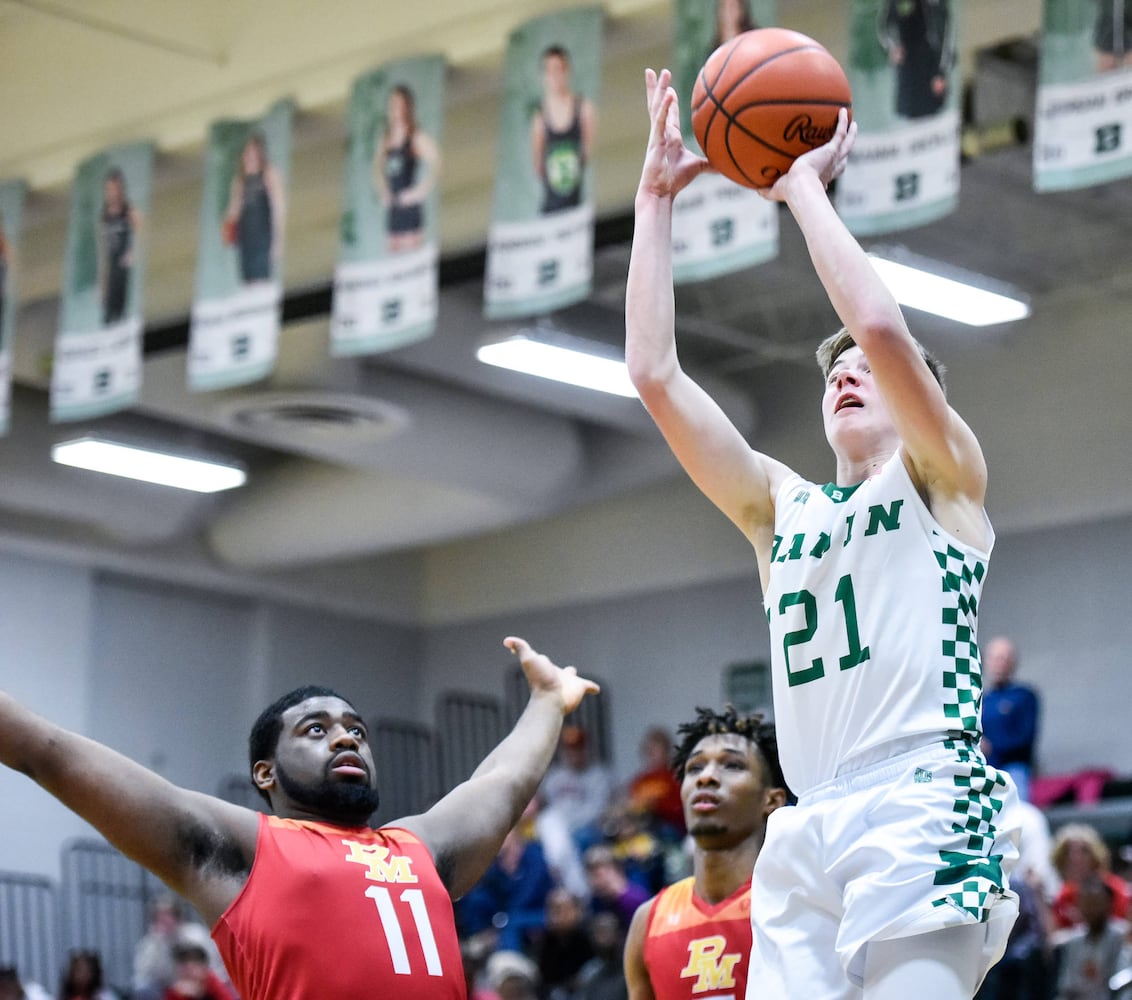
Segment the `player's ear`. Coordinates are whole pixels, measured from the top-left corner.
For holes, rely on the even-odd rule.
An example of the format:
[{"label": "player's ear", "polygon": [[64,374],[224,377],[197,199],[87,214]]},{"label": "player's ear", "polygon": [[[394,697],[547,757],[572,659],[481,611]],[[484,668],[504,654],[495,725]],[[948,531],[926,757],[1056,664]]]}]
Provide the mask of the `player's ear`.
[{"label": "player's ear", "polygon": [[766,815],[768,815],[780,807],[785,805],[787,801],[787,793],[785,789],[780,787],[768,788],[764,794],[764,810]]},{"label": "player's ear", "polygon": [[269,791],[273,789],[276,783],[274,762],[267,760],[261,760],[256,762],[252,769],[252,779],[256,787],[262,791]]}]

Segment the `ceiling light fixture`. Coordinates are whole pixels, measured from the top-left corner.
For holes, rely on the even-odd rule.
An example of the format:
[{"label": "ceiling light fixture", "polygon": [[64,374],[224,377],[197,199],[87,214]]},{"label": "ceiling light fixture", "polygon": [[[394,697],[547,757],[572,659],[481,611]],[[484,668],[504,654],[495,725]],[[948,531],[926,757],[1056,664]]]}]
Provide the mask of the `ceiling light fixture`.
[{"label": "ceiling light fixture", "polygon": [[[978,275],[960,272],[943,264],[918,258],[904,250],[891,255],[880,250],[869,254],[873,267],[900,304],[972,326],[986,326],[1022,320],[1030,315],[1029,304],[1013,290],[994,291],[989,287],[997,283]],[[951,271],[956,277],[944,276],[946,271]]]},{"label": "ceiling light fixture", "polygon": [[480,346],[476,353],[477,359],[486,364],[628,398],[637,398],[638,394],[630,381],[624,360],[615,356],[611,349],[602,344],[552,331],[553,343],[546,335],[548,331],[540,327],[530,331],[522,331],[502,340]]},{"label": "ceiling light fixture", "polygon": [[56,444],[52,448],[52,459],[57,463],[112,475],[203,493],[212,493],[241,486],[246,480],[246,474],[242,468],[211,461],[184,457],[91,437],[85,437]]}]

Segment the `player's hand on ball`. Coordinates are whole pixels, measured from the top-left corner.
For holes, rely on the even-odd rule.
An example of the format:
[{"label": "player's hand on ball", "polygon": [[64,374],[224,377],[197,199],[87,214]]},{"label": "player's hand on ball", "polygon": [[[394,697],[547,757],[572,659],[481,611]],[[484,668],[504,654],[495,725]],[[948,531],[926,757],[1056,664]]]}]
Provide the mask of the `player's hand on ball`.
[{"label": "player's hand on ball", "polygon": [[681,133],[677,95],[671,84],[670,70],[662,69],[659,74],[650,69],[646,69],[646,95],[651,124],[647,149],[639,188],[640,192],[662,197],[673,197],[709,166],[706,159],[695,154],[686,147]]},{"label": "player's hand on ball", "polygon": [[848,112],[843,108],[839,111],[835,132],[829,142],[797,158],[789,170],[769,189],[760,192],[769,200],[786,201],[788,188],[794,178],[805,171],[817,175],[824,188],[843,173],[854,144],[857,132],[857,122],[849,120]]}]

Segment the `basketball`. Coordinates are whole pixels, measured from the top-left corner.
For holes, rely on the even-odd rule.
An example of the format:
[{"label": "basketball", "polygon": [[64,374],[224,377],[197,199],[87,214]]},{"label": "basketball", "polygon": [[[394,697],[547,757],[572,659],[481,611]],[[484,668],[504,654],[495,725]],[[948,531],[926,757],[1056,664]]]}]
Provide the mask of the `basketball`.
[{"label": "basketball", "polygon": [[802,33],[783,28],[772,27],[749,30],[722,44],[707,58],[695,81],[690,109],[694,134],[707,160],[721,174],[742,185],[757,189],[771,187],[799,156],[830,141],[835,131],[840,107],[851,109],[851,89],[841,65],[821,44]]}]

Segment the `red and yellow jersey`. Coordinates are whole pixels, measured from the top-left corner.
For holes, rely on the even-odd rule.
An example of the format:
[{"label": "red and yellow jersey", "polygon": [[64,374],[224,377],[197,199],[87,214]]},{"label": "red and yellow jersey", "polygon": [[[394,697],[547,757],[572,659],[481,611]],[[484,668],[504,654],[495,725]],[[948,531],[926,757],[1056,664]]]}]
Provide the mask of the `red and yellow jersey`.
[{"label": "red and yellow jersey", "polygon": [[746,992],[746,977],[752,941],[749,881],[725,900],[713,905],[695,896],[693,876],[665,888],[655,898],[649,916],[644,943],[643,956],[656,1000],[743,1000]]},{"label": "red and yellow jersey", "polygon": [[408,1000],[466,1000],[466,989],[451,900],[426,847],[407,830],[351,828],[265,816],[260,821],[254,864],[246,886],[211,931],[242,1000],[323,1000],[328,997],[396,997]]}]

